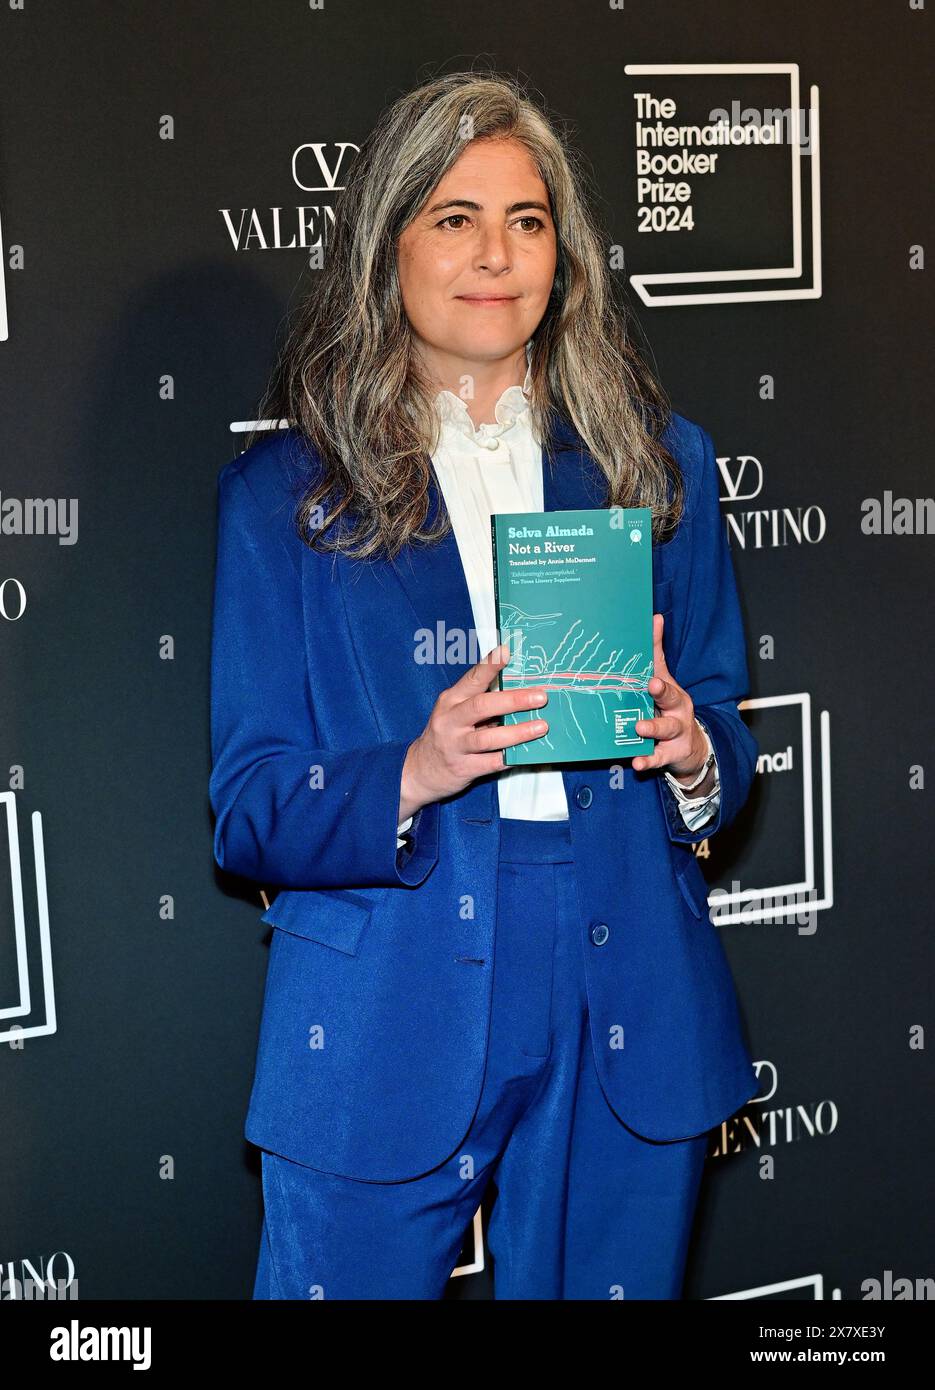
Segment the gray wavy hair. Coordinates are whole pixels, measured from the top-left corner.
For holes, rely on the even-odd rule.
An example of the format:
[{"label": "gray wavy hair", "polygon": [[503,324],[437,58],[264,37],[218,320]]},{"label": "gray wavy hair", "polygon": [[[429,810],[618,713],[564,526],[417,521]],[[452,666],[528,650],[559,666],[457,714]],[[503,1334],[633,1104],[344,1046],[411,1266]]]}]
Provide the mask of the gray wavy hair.
[{"label": "gray wavy hair", "polygon": [[495,73],[457,72],[428,82],[394,101],[383,113],[356,156],[336,214],[324,270],[315,272],[317,285],[298,307],[257,413],[257,419],[285,419],[304,436],[321,462],[296,511],[297,530],[306,545],[363,559],[380,554],[394,557],[407,543],[439,541],[451,524],[443,504],[429,526],[431,457],[438,445],[439,422],[432,388],[420,371],[397,277],[397,240],[466,147],[464,131],[474,140],[514,138],[527,148],[548,190],[557,237],[557,271],[545,314],[532,338],[530,405],[533,429],[547,449],[556,421],[570,422],[607,479],[606,506],[649,506],[657,544],[676,528],[684,505],[681,471],[659,439],[671,415],[665,393],[628,339],[627,311],[617,302],[605,244],[586,199],[587,176],[560,129],[512,78]]}]

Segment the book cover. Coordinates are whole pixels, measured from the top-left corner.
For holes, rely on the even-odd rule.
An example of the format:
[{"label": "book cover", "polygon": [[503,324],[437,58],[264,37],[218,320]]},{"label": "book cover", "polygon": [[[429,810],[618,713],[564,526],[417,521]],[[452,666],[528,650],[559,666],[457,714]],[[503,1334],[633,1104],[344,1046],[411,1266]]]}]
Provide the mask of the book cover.
[{"label": "book cover", "polygon": [[506,765],[570,763],[630,757],[652,753],[655,741],[635,733],[635,722],[655,715],[654,699],[646,687],[653,674],[652,613],[652,537],[649,507],[493,514],[491,520],[495,606],[500,641],[507,643],[511,658],[496,678],[499,690],[543,686],[549,698],[545,707],[508,713],[502,720],[506,727],[544,717],[550,727],[544,735],[502,750]]}]

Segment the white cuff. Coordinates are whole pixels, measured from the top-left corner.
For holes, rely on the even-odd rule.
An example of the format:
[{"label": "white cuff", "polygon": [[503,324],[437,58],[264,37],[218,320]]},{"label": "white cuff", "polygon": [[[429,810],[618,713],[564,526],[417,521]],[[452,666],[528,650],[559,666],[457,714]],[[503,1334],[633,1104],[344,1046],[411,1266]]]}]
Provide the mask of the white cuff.
[{"label": "white cuff", "polygon": [[720,804],[720,788],[718,787],[708,797],[696,798],[680,802],[678,808],[680,814],[688,829],[694,831],[701,828],[705,824],[716,817]]},{"label": "white cuff", "polygon": [[[707,795],[693,796],[669,773],[664,774],[678,801],[680,814],[688,829],[694,831],[699,829],[706,823],[716,817],[720,804],[720,782],[716,754],[713,765],[715,779],[712,789]],[[701,721],[695,719],[705,736],[707,745],[706,758],[714,751],[707,729]]]}]

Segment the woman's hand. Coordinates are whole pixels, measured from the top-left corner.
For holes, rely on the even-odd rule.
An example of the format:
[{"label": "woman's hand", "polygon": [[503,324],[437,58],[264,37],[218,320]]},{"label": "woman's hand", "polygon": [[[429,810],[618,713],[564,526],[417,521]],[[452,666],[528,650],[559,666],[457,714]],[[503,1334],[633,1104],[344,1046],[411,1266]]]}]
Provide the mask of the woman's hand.
[{"label": "woman's hand", "polygon": [[531,740],[547,732],[547,721],[531,721],[506,727],[495,722],[500,715],[547,704],[547,690],[538,687],[507,691],[487,691],[492,679],[511,659],[506,643],[495,648],[438,697],[423,733],[410,746],[402,769],[399,820],[403,821],[424,805],[459,792],[479,777],[506,767],[500,749]]},{"label": "woman's hand", "polygon": [[[658,717],[636,721],[635,729],[638,734],[653,738],[658,742],[652,755],[633,757],[631,766],[637,771],[666,767],[677,779],[690,783],[699,773],[707,755],[707,745],[700,727],[695,719],[693,702],[687,692],[675,682],[667,667],[662,645],[664,620],[661,614],[653,614],[654,674],[647,687],[659,712]],[[703,786],[696,794],[702,794]]]}]

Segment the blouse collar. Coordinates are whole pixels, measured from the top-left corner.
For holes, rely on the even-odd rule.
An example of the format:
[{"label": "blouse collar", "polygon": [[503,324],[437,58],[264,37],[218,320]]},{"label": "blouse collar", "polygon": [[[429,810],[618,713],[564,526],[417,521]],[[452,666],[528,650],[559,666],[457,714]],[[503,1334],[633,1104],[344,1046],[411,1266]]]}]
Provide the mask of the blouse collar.
[{"label": "blouse collar", "polygon": [[[527,372],[522,386],[514,385],[508,388],[502,393],[495,406],[495,420],[502,429],[508,427],[527,414],[530,408],[532,339],[526,343]],[[488,433],[495,427],[485,422],[476,431],[464,400],[445,388],[436,395],[435,404],[442,424],[448,424],[473,438],[480,429]]]}]

